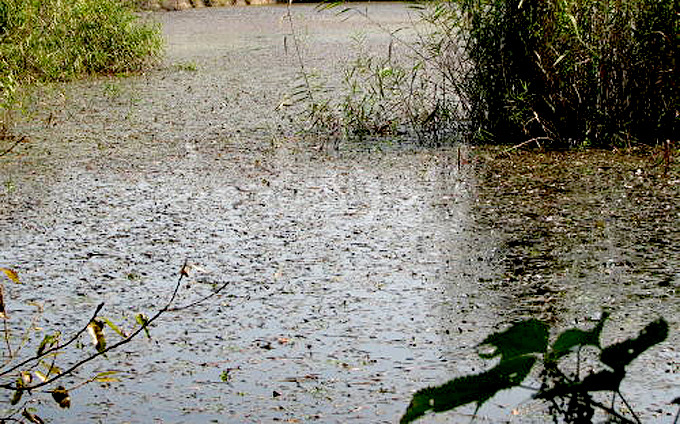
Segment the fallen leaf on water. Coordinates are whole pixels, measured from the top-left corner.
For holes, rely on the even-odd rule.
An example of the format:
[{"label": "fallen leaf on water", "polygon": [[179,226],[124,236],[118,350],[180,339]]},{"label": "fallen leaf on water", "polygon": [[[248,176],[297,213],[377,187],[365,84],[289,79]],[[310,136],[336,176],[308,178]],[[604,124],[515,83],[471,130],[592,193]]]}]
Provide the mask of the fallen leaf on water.
[{"label": "fallen leaf on water", "polygon": [[306,381],[315,380],[315,381],[319,379],[319,375],[310,374],[306,374],[308,375],[300,376],[296,376],[284,378],[282,381],[287,382],[291,382],[300,383]]},{"label": "fallen leaf on water", "polygon": [[14,270],[6,268],[0,268],[0,272],[1,271],[12,281],[18,284],[21,284],[21,282],[18,275]]},{"label": "fallen leaf on water", "polygon": [[231,371],[234,369],[232,368],[228,368],[224,370],[223,370],[220,375],[220,380],[223,382],[227,382],[231,381],[232,376],[231,375]]}]

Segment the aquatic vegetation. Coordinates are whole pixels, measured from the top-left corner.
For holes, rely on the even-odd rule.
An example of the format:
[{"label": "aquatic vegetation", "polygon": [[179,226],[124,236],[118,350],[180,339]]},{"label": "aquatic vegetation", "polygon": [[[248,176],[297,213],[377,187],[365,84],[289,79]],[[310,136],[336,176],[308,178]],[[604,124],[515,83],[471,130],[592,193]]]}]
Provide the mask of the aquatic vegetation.
[{"label": "aquatic vegetation", "polygon": [[157,59],[163,45],[158,25],[143,21],[123,2],[109,0],[85,1],[64,3],[59,1],[10,1],[3,1],[0,7],[0,32],[2,39],[0,50],[0,68],[2,75],[11,75],[19,82],[66,80],[86,74],[105,73],[111,74],[141,70]]},{"label": "aquatic vegetation", "polygon": [[556,146],[622,146],[638,142],[654,144],[675,138],[677,133],[679,94],[673,75],[679,47],[676,34],[680,19],[675,1],[670,0],[620,1],[598,0],[575,1],[571,0],[532,1],[518,0],[497,0],[493,1],[458,1],[452,8],[462,10],[463,25],[470,31],[465,50],[472,62],[467,97],[471,105],[471,129],[477,134],[475,140],[487,139],[502,143],[528,141]]}]

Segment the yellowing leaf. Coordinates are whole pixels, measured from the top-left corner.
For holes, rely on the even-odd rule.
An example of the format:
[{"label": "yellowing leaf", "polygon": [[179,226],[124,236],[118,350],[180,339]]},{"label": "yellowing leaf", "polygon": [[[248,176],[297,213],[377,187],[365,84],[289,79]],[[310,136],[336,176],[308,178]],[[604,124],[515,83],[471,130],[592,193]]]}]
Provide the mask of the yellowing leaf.
[{"label": "yellowing leaf", "polygon": [[30,422],[36,424],[44,424],[44,421],[38,416],[30,412],[26,409],[25,408],[22,412],[22,416],[28,420]]},{"label": "yellowing leaf", "polygon": [[194,264],[190,266],[195,270],[200,273],[208,273],[208,271],[204,268],[198,265]]},{"label": "yellowing leaf", "polygon": [[115,332],[123,338],[127,338],[127,334],[123,331],[111,321],[109,319],[102,317],[100,317],[101,321],[108,326]]},{"label": "yellowing leaf", "polygon": [[26,371],[22,371],[21,374],[21,381],[23,386],[27,386],[31,384],[32,380],[32,376],[30,372]]},{"label": "yellowing leaf", "polygon": [[10,401],[11,406],[12,405],[15,405],[19,403],[23,395],[24,391],[25,390],[16,390],[13,395]]},{"label": "yellowing leaf", "polygon": [[103,323],[98,320],[94,319],[88,324],[87,329],[88,333],[89,333],[98,352],[102,352],[106,347],[106,343],[103,332]]},{"label": "yellowing leaf", "polygon": [[185,262],[180,271],[180,275],[183,277],[189,277],[189,273],[192,267]]},{"label": "yellowing leaf", "polygon": [[103,383],[114,382],[118,382],[121,380],[117,377],[113,377],[111,376],[118,373],[118,371],[107,371],[105,372],[98,373],[96,377],[95,375],[94,381],[100,382]]},{"label": "yellowing leaf", "polygon": [[71,405],[71,401],[70,396],[68,392],[64,387],[60,385],[55,389],[51,391],[52,396],[55,401],[62,408],[69,408]]},{"label": "yellowing leaf", "polygon": [[0,319],[8,319],[9,317],[7,313],[6,312],[4,298],[4,286],[0,284]]},{"label": "yellowing leaf", "polygon": [[61,374],[62,370],[58,367],[53,364],[49,364],[43,361],[41,361],[41,363],[45,368],[47,370],[47,374],[48,376],[53,375],[57,375]]},{"label": "yellowing leaf", "polygon": [[95,381],[102,383],[120,382],[120,379],[116,377],[102,377],[100,378],[95,378]]},{"label": "yellowing leaf", "polygon": [[18,275],[14,270],[6,268],[0,268],[0,272],[1,271],[12,281],[18,284],[21,284],[21,282]]},{"label": "yellowing leaf", "polygon": [[47,376],[46,376],[41,372],[36,370],[35,372],[34,370],[34,375],[42,382],[48,381],[47,380]]}]

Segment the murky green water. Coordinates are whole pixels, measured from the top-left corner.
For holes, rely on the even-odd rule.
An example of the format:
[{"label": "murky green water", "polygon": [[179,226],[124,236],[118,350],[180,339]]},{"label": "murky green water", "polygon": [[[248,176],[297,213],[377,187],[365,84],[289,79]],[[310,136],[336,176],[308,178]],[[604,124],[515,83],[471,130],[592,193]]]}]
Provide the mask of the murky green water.
[{"label": "murky green water", "polygon": [[[537,316],[561,326],[591,324],[605,306],[614,312],[605,332],[608,341],[636,333],[646,322],[663,315],[672,325],[672,338],[638,360],[624,390],[649,422],[668,422],[678,384],[678,186],[677,165],[666,179],[647,157],[602,152],[502,155],[495,149],[463,147],[463,166],[458,168],[458,149],[416,150],[396,147],[378,151],[346,146],[334,155],[319,152],[296,135],[296,126],[274,109],[295,84],[296,60],[286,49],[284,7],[202,9],[153,16],[163,22],[169,47],[167,67],[138,77],[97,79],[38,91],[34,114],[17,129],[32,141],[1,160],[0,265],[17,268],[26,284],[7,288],[14,326],[31,316],[30,300],[46,305],[42,327],[68,331],[86,322],[96,303],[106,301],[105,315],[119,323],[163,305],[185,258],[203,269],[180,294],[182,303],[211,292],[213,284],[230,283],[225,291],[206,305],[165,316],[152,332],[154,339],[135,341],[96,366],[121,371],[124,380],[106,389],[93,385],[74,391],[71,411],[56,411],[45,405],[40,412],[56,421],[147,422],[395,422],[404,411],[413,391],[486,366],[475,358],[475,345],[492,331],[520,317]],[[365,30],[369,47],[384,50],[390,39],[357,20],[344,21],[302,5],[294,9],[310,66],[337,73],[351,53],[349,36]],[[493,400],[482,411],[482,421],[542,422],[545,418],[534,403],[520,403],[528,393],[515,393]],[[372,16],[393,28],[409,21],[404,5],[382,3],[370,6]],[[471,409],[423,421],[468,422]]]}]

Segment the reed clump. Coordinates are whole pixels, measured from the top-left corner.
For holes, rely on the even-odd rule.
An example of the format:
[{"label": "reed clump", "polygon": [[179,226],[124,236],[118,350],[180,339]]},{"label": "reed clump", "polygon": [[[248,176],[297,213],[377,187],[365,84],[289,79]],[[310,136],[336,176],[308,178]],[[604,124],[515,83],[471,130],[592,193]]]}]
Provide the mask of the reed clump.
[{"label": "reed clump", "polygon": [[680,17],[675,0],[460,0],[450,3],[468,34],[462,41],[472,66],[466,76],[465,95],[470,106],[469,134],[473,140],[512,143],[534,141],[555,147],[582,146],[611,147],[639,143],[654,144],[674,139],[678,133],[679,107],[677,59],[680,55]]}]

